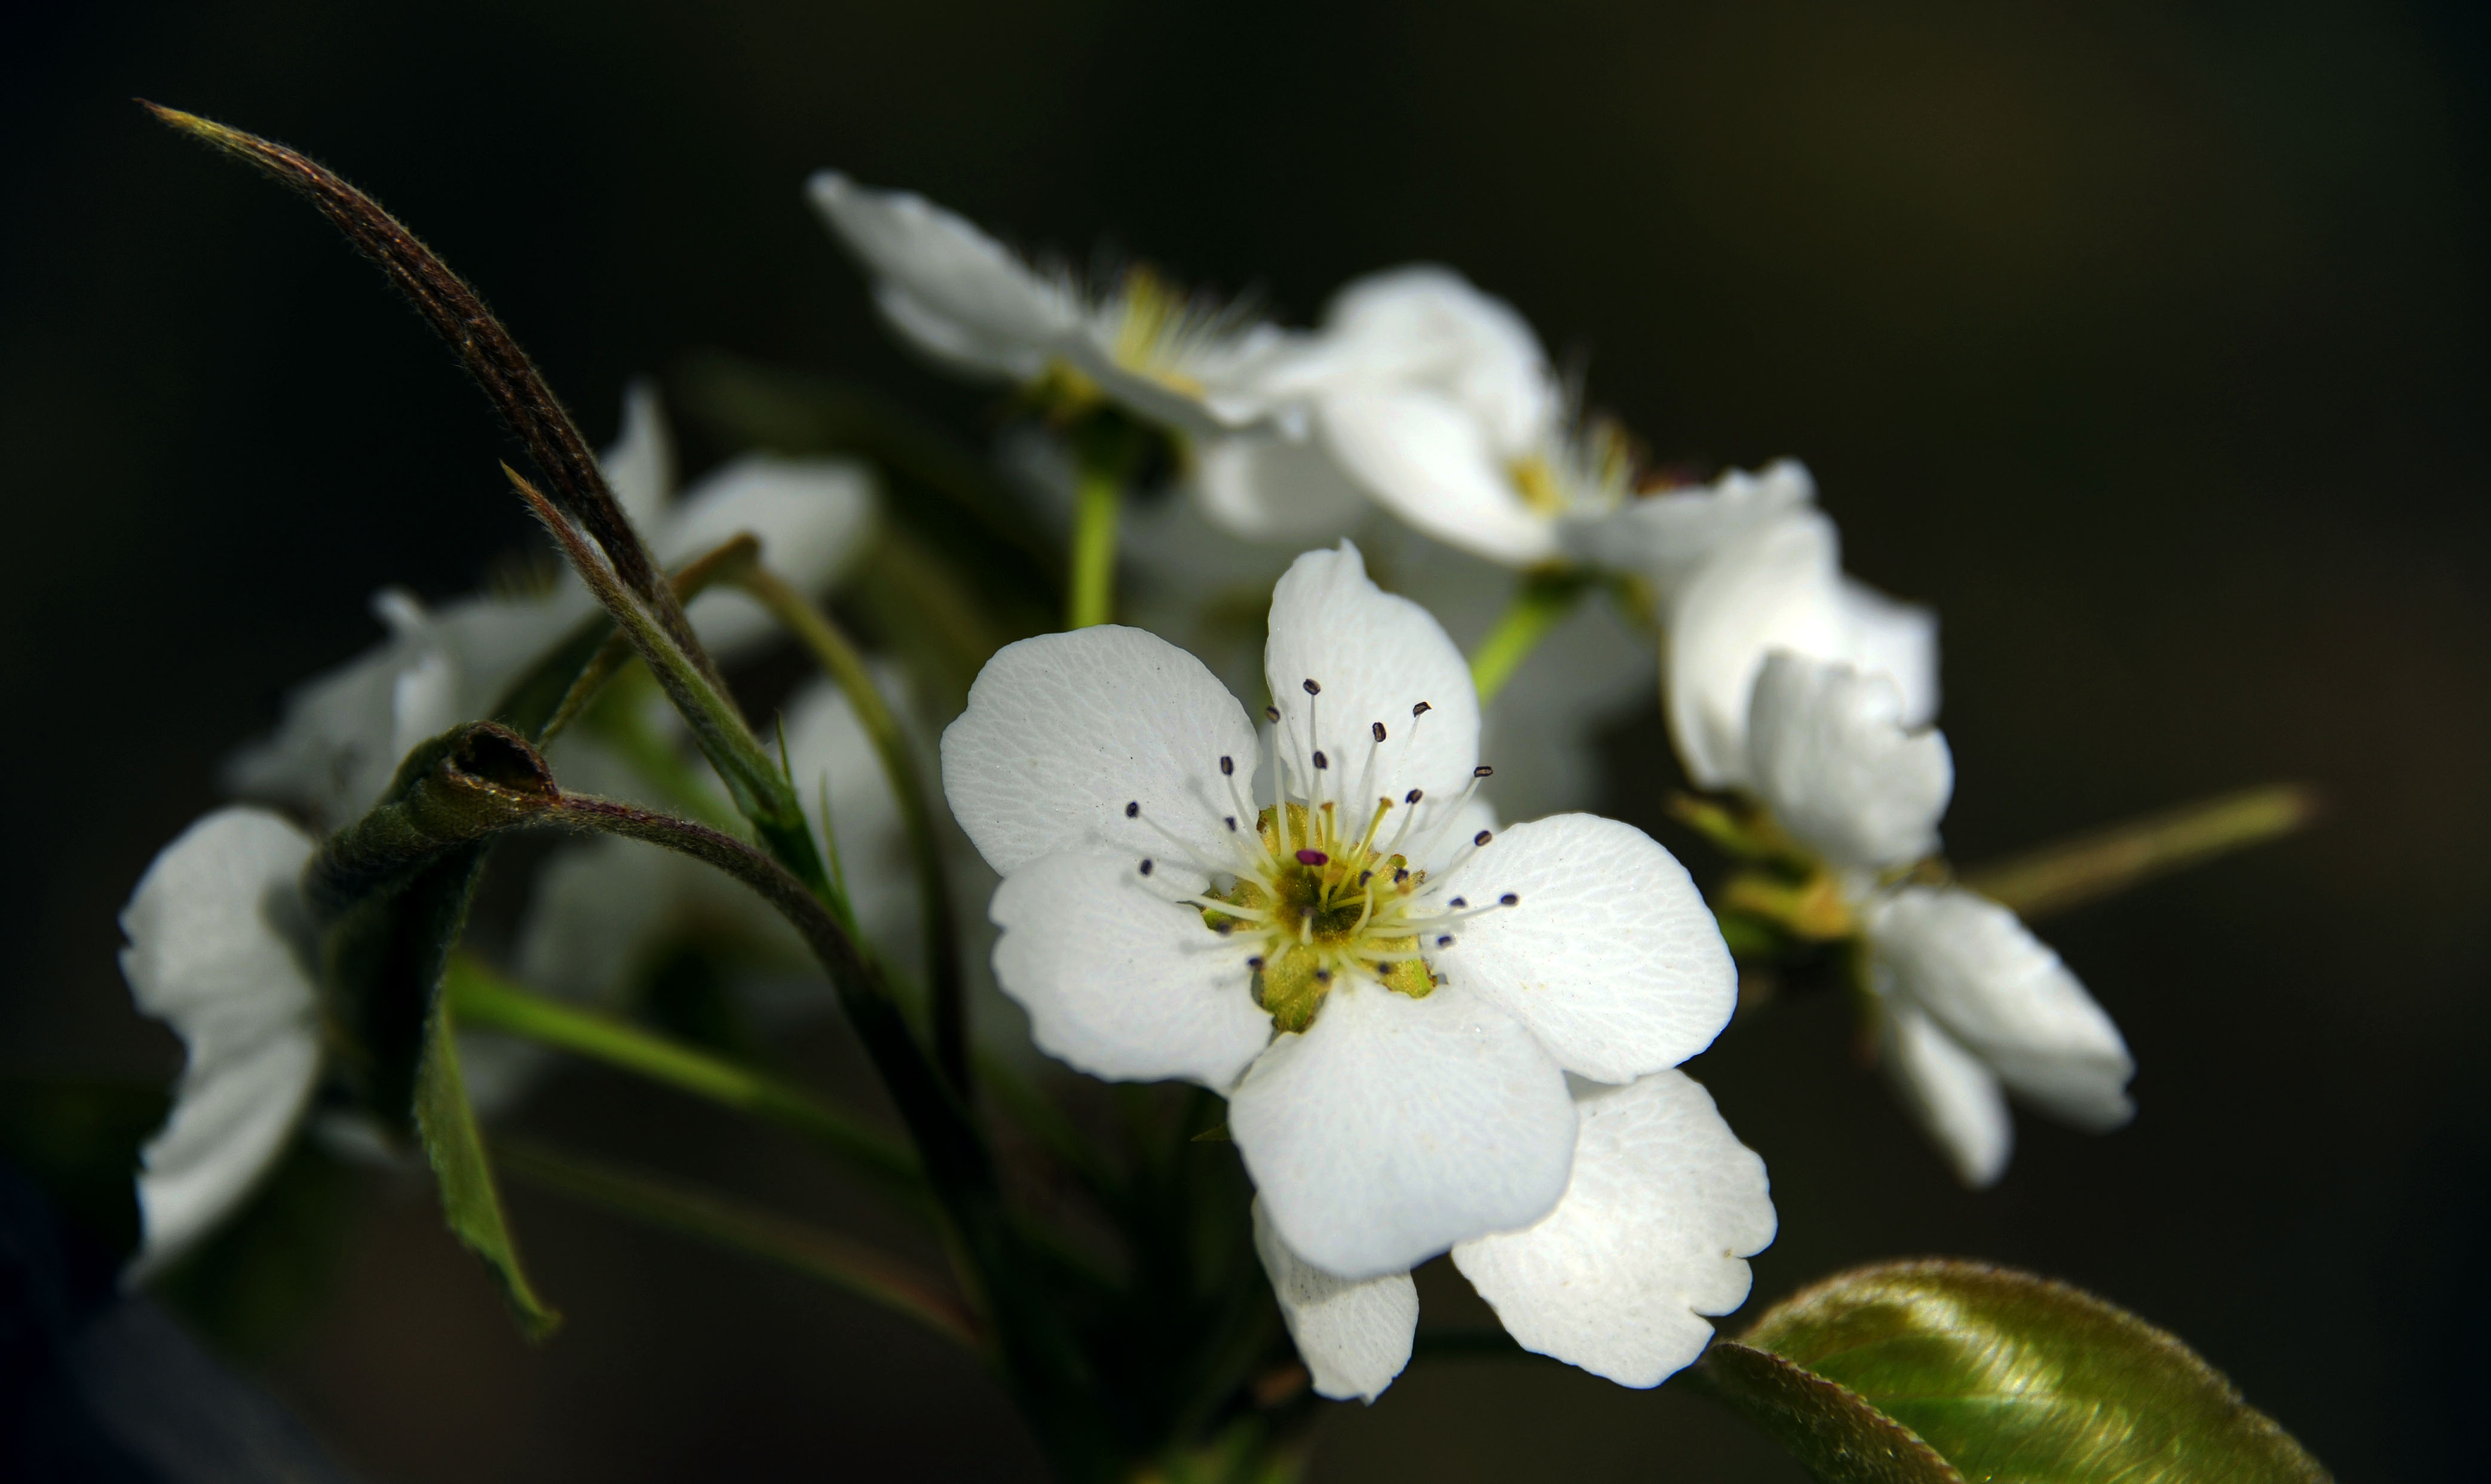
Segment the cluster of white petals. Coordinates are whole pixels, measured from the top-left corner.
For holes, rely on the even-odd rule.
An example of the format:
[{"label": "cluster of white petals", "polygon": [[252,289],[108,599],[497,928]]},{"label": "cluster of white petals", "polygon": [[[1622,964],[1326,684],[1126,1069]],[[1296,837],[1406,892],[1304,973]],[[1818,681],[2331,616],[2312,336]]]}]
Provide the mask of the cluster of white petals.
[{"label": "cluster of white petals", "polygon": [[1931,855],[1953,784],[1952,763],[1942,733],[1911,726],[1905,692],[1892,677],[1778,650],[1769,656],[1753,688],[1747,731],[1749,784],[1785,830],[1836,867],[1868,946],[1883,1059],[1910,1109],[1968,1184],[1990,1185],[2003,1175],[2012,1146],[2007,1091],[2075,1126],[2099,1132],[2125,1122],[2133,1111],[2125,1090],[2134,1065],[2117,1029],[2066,965],[2006,908],[1953,886],[1882,885],[1881,876]]},{"label": "cluster of white petals", "polygon": [[[366,654],[293,692],[276,734],[237,754],[228,769],[227,784],[244,797],[298,810],[323,829],[343,828],[377,800],[408,749],[460,721],[487,717],[513,683],[566,632],[598,611],[594,597],[567,572],[544,593],[523,596],[474,595],[430,609],[402,590],[389,589],[374,597],[374,610],[390,635]],[[671,442],[654,393],[636,385],[626,397],[623,436],[601,460],[617,500],[663,565],[679,565],[747,532],[760,538],[765,563],[803,590],[823,592],[842,574],[869,535],[873,498],[870,476],[852,461],[747,455],[722,467],[677,496]],[[688,614],[705,645],[726,657],[747,651],[771,631],[767,615],[742,593],[715,589],[696,597]]]},{"label": "cluster of white petals", "polygon": [[[1495,830],[1477,801],[1479,710],[1461,656],[1424,608],[1378,590],[1349,543],[1298,558],[1272,598],[1263,729],[1193,656],[1141,630],[1105,626],[1026,640],[996,655],[943,742],[945,788],[958,822],[1004,881],[993,901],[998,983],[1028,1010],[1040,1047],[1093,1075],[1118,1080],[1189,1079],[1229,1096],[1229,1127],[1256,1187],[1265,1253],[1296,1330],[1326,1393],[1372,1396],[1408,1357],[1408,1326],[1382,1348],[1368,1304],[1407,1287],[1410,1266],[1442,1251],[1474,1251],[1489,1295],[1524,1343],[1647,1385],[1687,1361],[1690,1314],[1723,1312],[1744,1295],[1744,1262],[1773,1229],[1762,1170],[1676,1068],[1726,1024],[1736,984],[1716,925],[1681,866],[1639,830],[1587,815],[1563,815]],[[1578,1335],[1573,1254],[1610,1244],[1622,1256],[1602,1275],[1637,1296],[1597,1343]],[[1641,1241],[1608,1230],[1661,1212],[1685,1217],[1670,1241]],[[1618,1196],[1636,1169],[1671,1170],[1662,1192]]]},{"label": "cluster of white petals", "polygon": [[204,816],[157,856],[122,915],[121,966],[138,1008],[166,1021],[186,1044],[187,1060],[165,1125],[142,1149],[137,1186],[142,1242],[127,1273],[132,1283],[155,1276],[190,1250],[239,1206],[282,1156],[308,1104],[322,1065],[319,1011],[301,878],[315,843],[293,824],[265,810],[236,805]]}]

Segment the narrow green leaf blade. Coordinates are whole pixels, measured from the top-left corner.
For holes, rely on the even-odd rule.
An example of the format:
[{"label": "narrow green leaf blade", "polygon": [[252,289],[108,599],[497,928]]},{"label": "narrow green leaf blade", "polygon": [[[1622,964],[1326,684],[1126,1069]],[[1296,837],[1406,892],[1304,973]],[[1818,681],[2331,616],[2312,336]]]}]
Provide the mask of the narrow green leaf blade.
[{"label": "narrow green leaf blade", "polygon": [[424,1146],[437,1178],[445,1214],[454,1233],[487,1264],[500,1283],[521,1328],[533,1341],[547,1338],[561,1323],[561,1317],[538,1296],[522,1268],[459,1068],[451,1019],[446,1009],[436,1009],[428,1025],[425,1056],[419,1070],[415,1105]]},{"label": "narrow green leaf blade", "polygon": [[1718,1338],[1687,1376],[1691,1382],[1746,1415],[1814,1475],[1830,1484],[1964,1484],[1964,1476],[1910,1429],[1876,1409],[1857,1393],[1771,1352]]},{"label": "narrow green leaf blade", "polygon": [[[2245,1405],[2236,1387],[2176,1338],[2069,1285],[1982,1264],[1938,1260],[1882,1265],[1838,1275],[1774,1307],[1743,1338],[1851,1391],[1926,1441],[1969,1479],[2014,1484],[2322,1484],[2328,1471],[2273,1421]],[[1874,1474],[1828,1474],[1835,1478],[1882,1478]]]}]

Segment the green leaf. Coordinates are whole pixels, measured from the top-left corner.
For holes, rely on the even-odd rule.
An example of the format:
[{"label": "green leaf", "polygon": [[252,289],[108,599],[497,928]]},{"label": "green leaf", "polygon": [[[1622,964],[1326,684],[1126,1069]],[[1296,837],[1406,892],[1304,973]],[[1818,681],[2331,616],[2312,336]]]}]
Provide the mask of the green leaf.
[{"label": "green leaf", "polygon": [[1815,1476],[1838,1484],[1963,1484],[1963,1476],[1913,1431],[1878,1410],[1854,1391],[1769,1352],[1734,1341],[1715,1340],[1687,1380],[1746,1414]]},{"label": "green leaf", "polygon": [[[2174,1337],[2069,1285],[1980,1264],[1934,1260],[1875,1266],[1836,1276],[1774,1307],[1744,1336],[1746,1346],[1772,1353],[1865,1402],[1934,1448],[1967,1479],[2015,1484],[2115,1480],[2125,1484],[2310,1484],[2330,1478],[2324,1468],[2272,1421],[2245,1405],[2232,1384]],[[1851,1423],[1850,1400],[1828,1393],[1816,1404],[1803,1384],[1755,1382],[1781,1386],[1794,1426],[1773,1429],[1798,1451],[1798,1440]],[[1810,1461],[1825,1479],[1878,1481],[1947,1476],[1831,1469]],[[1733,1354],[1720,1369],[1736,1370],[1744,1363]]]},{"label": "green leaf", "polygon": [[447,1221],[461,1241],[485,1261],[502,1286],[515,1317],[530,1339],[543,1340],[559,1325],[562,1318],[537,1295],[520,1263],[458,1064],[451,1017],[446,1008],[437,1008],[429,1023],[425,1055],[418,1074],[415,1108],[425,1152],[435,1172]]}]

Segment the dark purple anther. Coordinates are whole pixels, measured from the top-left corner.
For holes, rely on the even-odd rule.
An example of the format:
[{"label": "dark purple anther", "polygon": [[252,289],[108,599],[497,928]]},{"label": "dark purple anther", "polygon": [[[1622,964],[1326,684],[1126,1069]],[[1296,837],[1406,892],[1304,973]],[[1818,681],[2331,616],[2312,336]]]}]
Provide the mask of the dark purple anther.
[{"label": "dark purple anther", "polygon": [[1296,858],[1301,864],[1311,866],[1320,866],[1328,863],[1329,858],[1325,852],[1312,849],[1301,849],[1295,852]]}]

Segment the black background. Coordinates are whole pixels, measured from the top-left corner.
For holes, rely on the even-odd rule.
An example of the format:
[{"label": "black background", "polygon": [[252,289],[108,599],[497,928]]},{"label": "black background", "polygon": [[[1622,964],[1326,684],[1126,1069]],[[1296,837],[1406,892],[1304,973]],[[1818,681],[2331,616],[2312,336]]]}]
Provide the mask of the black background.
[{"label": "black background", "polygon": [[[128,1009],[111,917],[152,853],[214,800],[215,760],[270,721],[283,686],[368,643],[373,587],[463,592],[527,534],[495,468],[506,442],[428,335],[307,208],[144,119],[135,93],[290,141],[367,186],[484,290],[601,440],[625,381],[713,346],[873,381],[979,436],[991,408],[893,350],[798,190],[815,166],[921,189],[1022,242],[1086,253],[1102,241],[1305,319],[1344,277],[1416,257],[1449,261],[1518,306],[1663,454],[1707,463],[1806,457],[1863,576],[1941,608],[1958,795],[1947,834],[1965,861],[2251,780],[2315,780],[2333,811],[2314,833],[2049,925],[2139,1055],[2137,1123],[2104,1139],[2022,1121],[2014,1169],[1995,1192],[1960,1192],[1849,1053],[1838,1004],[1789,1001],[1738,1027],[1700,1067],[1773,1173],[1783,1236],[1755,1266],[1761,1298],[1866,1257],[1961,1252],[2064,1274],[2180,1331],[2349,1479],[2474,1475],[2483,1386],[2487,861],[2491,859],[2491,509],[2486,509],[2486,30],[2477,8],[2292,0],[2232,5],[1282,3],[1246,7],[926,0],[908,6],[438,0],[425,7],[225,2],[13,11],[0,37],[0,661],[9,847],[0,853],[0,1067],[169,1073],[176,1046]],[[530,1352],[419,1192],[374,1183],[334,1305],[270,1363],[276,1386],[372,1479],[986,1478],[1035,1468],[996,1391],[971,1368],[848,1300],[542,1197],[517,1200],[535,1268],[573,1324]],[[1796,1473],[1695,1399],[1483,1364],[1413,1373],[1375,1409],[1329,1415],[1314,1477],[1792,1478]],[[595,1075],[553,1086],[541,1119],[760,1187],[791,1178],[787,1150]],[[1671,775],[1649,723],[1616,739],[1617,812],[1648,821]],[[1458,1283],[1428,1275],[1430,1316],[1463,1317]]]}]

